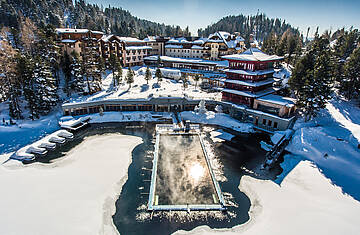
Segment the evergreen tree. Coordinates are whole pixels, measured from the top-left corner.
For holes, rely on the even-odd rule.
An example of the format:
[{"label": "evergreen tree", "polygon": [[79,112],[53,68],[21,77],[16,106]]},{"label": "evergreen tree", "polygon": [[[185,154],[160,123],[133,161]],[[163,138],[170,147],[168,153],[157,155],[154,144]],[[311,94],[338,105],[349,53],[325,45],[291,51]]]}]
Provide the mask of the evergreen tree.
[{"label": "evergreen tree", "polygon": [[187,86],[188,79],[186,74],[184,73],[181,74],[181,79],[183,83],[183,89],[184,91]]},{"label": "evergreen tree", "polygon": [[69,96],[70,96],[72,88],[71,89],[72,80],[72,76],[71,61],[70,57],[66,51],[62,57],[61,62],[61,66],[64,74],[65,82],[65,87],[64,89],[68,97]]},{"label": "evergreen tree", "polygon": [[194,81],[195,79],[195,89],[196,89],[198,81],[200,80],[200,78],[199,74],[195,74]]},{"label": "evergreen tree", "polygon": [[316,36],[310,50],[299,60],[296,64],[289,82],[291,88],[294,92],[297,99],[297,107],[302,112],[305,117],[305,121],[307,121],[314,117],[320,109],[325,107],[326,102],[330,99],[331,90],[333,82],[332,64],[329,47],[329,41],[324,37],[320,37]]},{"label": "evergreen tree", "polygon": [[287,50],[288,58],[287,63],[290,64],[292,59],[292,55],[295,53],[297,46],[297,42],[296,37],[295,37],[292,35],[290,35],[287,40]]},{"label": "evergreen tree", "polygon": [[97,60],[97,68],[100,72],[100,74],[104,74],[105,70],[105,62],[102,56],[99,56]]},{"label": "evergreen tree", "polygon": [[[345,64],[351,53],[353,52],[357,45],[357,43],[359,39],[359,34],[358,30],[353,30],[347,31],[346,32],[344,28],[339,31],[334,33],[337,35],[336,42],[333,49],[333,55],[335,64],[334,65],[334,74],[336,81],[336,87],[339,88],[340,92],[343,92],[347,90],[346,88],[345,90],[341,88],[343,83],[346,83],[347,79],[345,76]],[[345,96],[347,96],[346,93]]]},{"label": "evergreen tree", "polygon": [[160,68],[157,68],[155,74],[155,75],[157,78],[157,82],[158,84],[161,80],[163,76],[161,72]]},{"label": "evergreen tree", "polygon": [[157,60],[157,66],[160,67],[162,66],[162,61],[160,55],[158,55]]},{"label": "evergreen tree", "polygon": [[81,93],[85,93],[84,72],[82,68],[82,64],[80,60],[79,56],[74,50],[71,55],[71,63],[70,67],[71,71],[71,79],[70,88],[76,92]]},{"label": "evergreen tree", "polygon": [[17,119],[22,119],[22,111],[20,107],[20,102],[19,98],[21,94],[21,84],[19,80],[19,77],[16,70],[16,63],[17,53],[11,45],[7,42],[3,40],[0,40],[0,57],[1,61],[0,66],[0,70],[1,88],[5,90],[3,90],[3,94],[1,98],[5,100],[8,98],[9,108],[9,113],[12,118]]},{"label": "evergreen tree", "polygon": [[114,83],[116,80],[116,86],[118,86],[122,80],[123,72],[121,64],[118,58],[117,59],[115,65],[116,74],[115,75],[115,79]]},{"label": "evergreen tree", "polygon": [[119,85],[120,79],[122,76],[122,69],[121,64],[118,58],[118,57],[113,54],[111,54],[109,60],[110,69],[111,69],[113,76],[114,87],[117,87]]},{"label": "evergreen tree", "polygon": [[101,55],[99,55],[99,50],[97,40],[94,38],[87,38],[85,43],[83,56],[82,61],[82,68],[83,74],[85,77],[87,86],[86,89],[85,93],[90,94],[92,94],[101,90],[100,83],[101,85],[101,73],[98,69],[98,62],[97,58]]},{"label": "evergreen tree", "polygon": [[59,98],[57,92],[56,79],[54,78],[49,64],[40,57],[36,58],[33,76],[34,88],[37,107],[40,114],[45,115],[49,113],[53,107],[57,105]]},{"label": "evergreen tree", "polygon": [[345,77],[342,81],[340,88],[340,91],[344,94],[347,99],[350,99],[355,97],[359,97],[360,93],[360,47],[358,47],[358,48],[354,50],[349,59],[346,63],[345,66]]},{"label": "evergreen tree", "polygon": [[129,90],[131,87],[131,85],[134,81],[134,74],[130,66],[127,72],[126,79],[126,83],[130,84],[129,85]]},{"label": "evergreen tree", "polygon": [[30,115],[29,118],[33,120],[39,118],[38,110],[37,109],[38,107],[36,101],[33,83],[34,63],[32,57],[28,55],[22,55],[17,57],[17,70],[19,77],[23,82],[23,89],[24,97],[27,103],[27,106],[26,106],[29,110]]},{"label": "evergreen tree", "polygon": [[145,75],[145,79],[147,82],[148,85],[148,81],[152,78],[152,76],[151,72],[148,66],[146,69]]}]

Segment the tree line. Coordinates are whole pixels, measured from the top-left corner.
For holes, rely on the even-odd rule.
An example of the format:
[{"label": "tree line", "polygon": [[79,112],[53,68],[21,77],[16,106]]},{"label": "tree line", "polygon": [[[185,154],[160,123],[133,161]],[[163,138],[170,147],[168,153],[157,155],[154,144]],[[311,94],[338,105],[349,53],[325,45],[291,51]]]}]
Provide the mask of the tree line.
[{"label": "tree line", "polygon": [[304,49],[300,57],[296,60],[292,75],[289,80],[290,92],[297,98],[297,107],[305,118],[305,120],[309,120],[316,115],[320,109],[325,108],[326,104],[331,98],[333,94],[337,94],[347,99],[359,98],[360,92],[360,50],[359,46],[360,40],[360,34],[358,30],[352,28],[349,30],[341,29],[332,34],[327,31],[320,36],[316,31],[314,40],[308,43]]},{"label": "tree line", "polygon": [[59,27],[86,28],[92,30],[97,30],[102,31],[108,34],[113,34],[143,38],[148,35],[181,36],[190,36],[189,28],[182,29],[178,26],[165,25],[142,19],[132,16],[130,12],[120,8],[109,6],[105,8],[96,4],[91,4],[87,3],[83,0],[34,0],[30,1],[26,0],[2,0],[0,3],[0,28],[7,27],[18,29],[21,24],[22,18],[29,18],[34,22],[37,27],[43,27],[49,24]]},{"label": "tree line", "polygon": [[255,35],[257,40],[261,42],[265,40],[272,33],[278,35],[282,35],[284,32],[289,31],[294,34],[299,34],[298,29],[294,28],[289,24],[279,18],[268,18],[265,14],[261,13],[254,16],[246,16],[242,14],[235,16],[227,16],[221,19],[217,22],[213,24],[208,26],[204,29],[198,29],[198,36],[207,37],[208,35],[217,31],[239,32],[241,36],[245,39],[246,46],[249,47],[250,43],[249,39],[251,34]]},{"label": "tree line", "polygon": [[62,96],[84,95],[93,94],[101,89],[101,76],[107,67],[116,75],[115,77],[118,83],[122,74],[122,69],[117,57],[112,56],[107,64],[100,55],[99,57],[98,43],[90,38],[86,41],[82,60],[75,51],[70,55],[66,53],[61,53],[61,49],[55,43],[56,36],[55,29],[50,23],[46,26],[38,28],[29,18],[25,18],[19,25],[19,30],[13,30],[3,26],[0,35],[0,102],[8,101],[9,107],[9,114],[14,119],[21,119],[27,117],[33,120],[49,113],[59,102]]}]

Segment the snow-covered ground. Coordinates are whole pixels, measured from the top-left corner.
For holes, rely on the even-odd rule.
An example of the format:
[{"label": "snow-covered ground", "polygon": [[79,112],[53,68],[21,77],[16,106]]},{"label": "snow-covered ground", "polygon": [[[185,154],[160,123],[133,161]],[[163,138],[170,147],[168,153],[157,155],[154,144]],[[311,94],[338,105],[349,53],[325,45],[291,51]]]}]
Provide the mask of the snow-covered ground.
[{"label": "snow-covered ground", "polygon": [[[158,83],[157,79],[153,76],[148,85],[147,85],[143,74],[145,74],[146,67],[133,67],[136,74],[134,78],[134,82],[129,90],[129,86],[124,80],[128,69],[123,69],[123,80],[119,87],[115,90],[113,83],[113,77],[111,72],[107,70],[102,82],[102,91],[90,96],[76,96],[68,98],[63,94],[62,89],[59,89],[59,94],[62,99],[66,100],[70,99],[70,102],[75,102],[89,100],[120,98],[126,99],[147,98],[153,96],[176,96],[181,97],[185,95],[191,98],[202,99],[221,99],[221,92],[209,93],[201,91],[199,87],[195,88],[195,82],[190,78],[188,86],[184,91],[182,82],[164,78]],[[12,152],[41,138],[59,129],[58,121],[62,114],[61,108],[56,108],[50,115],[42,117],[38,120],[32,121],[28,119],[20,120],[16,120],[16,125],[3,125],[2,121],[3,117],[9,123],[8,104],[5,102],[0,104],[0,153],[7,153]],[[145,118],[140,118],[140,121],[145,121]],[[197,82],[199,86],[201,81]],[[152,69],[153,74],[156,72]],[[65,85],[61,84],[61,88]]]},{"label": "snow-covered ground", "polygon": [[205,112],[207,113],[197,113],[193,111],[185,111],[180,114],[182,119],[185,120],[189,120],[194,123],[210,124],[217,125],[228,128],[232,129],[239,132],[250,133],[254,131],[253,129],[253,125],[248,123],[244,123],[230,117],[229,115],[221,113],[217,113],[210,111]]},{"label": "snow-covered ground", "polygon": [[39,119],[34,121],[26,119],[22,120],[16,120],[16,125],[3,125],[2,121],[3,117],[9,123],[8,108],[6,103],[0,103],[0,122],[1,120],[0,129],[0,154],[6,152],[6,153],[14,151],[25,145],[29,144],[59,129],[58,120],[62,115],[62,111],[59,109],[54,110],[50,115],[42,117]]},{"label": "snow-covered ground", "polygon": [[321,235],[338,234],[357,235],[359,230],[358,216],[360,212],[360,203],[352,198],[343,194],[340,188],[334,185],[315,167],[308,161],[302,161],[285,177],[280,186],[272,181],[256,179],[250,176],[245,176],[241,178],[239,189],[245,193],[251,200],[250,219],[247,223],[228,229],[211,230],[208,226],[201,226],[190,232],[178,231],[177,234],[215,234],[221,231],[221,234],[282,234],[286,235],[290,234],[294,235],[313,234]]},{"label": "snow-covered ground", "polygon": [[[131,159],[131,151],[143,141],[138,137],[119,134],[110,134],[106,135],[88,137],[84,141],[69,152],[65,157],[50,164],[33,164],[25,166],[14,160],[0,166],[0,184],[1,188],[0,213],[0,234],[14,235],[19,234],[77,234],[117,234],[116,230],[113,225],[112,216],[115,211],[115,203],[127,178],[127,172]],[[0,162],[6,161],[6,155],[0,155]]]},{"label": "snow-covered ground", "polygon": [[[123,69],[123,79],[119,86],[115,90],[113,83],[113,77],[112,73],[107,73],[107,76],[103,79],[102,84],[103,90],[91,96],[81,97],[72,99],[68,102],[90,101],[102,99],[112,99],[116,98],[127,99],[133,99],[155,97],[163,96],[164,97],[170,96],[183,97],[184,95],[192,98],[201,99],[221,99],[221,92],[209,93],[201,91],[199,87],[201,81],[199,81],[195,89],[195,83],[190,77],[188,86],[184,91],[182,80],[178,81],[170,79],[164,78],[158,83],[157,79],[153,74],[153,78],[149,80],[148,85],[144,77],[146,67],[137,67],[133,68],[135,72],[134,83],[131,84],[131,88],[129,90],[129,84],[126,83],[125,78],[127,73],[127,69]],[[152,73],[156,72],[152,69],[151,69]]]},{"label": "snow-covered ground", "polygon": [[302,119],[297,121],[294,127],[295,133],[290,144],[287,146],[287,150],[293,154],[312,161],[321,169],[324,175],[330,179],[335,184],[341,187],[345,193],[349,194],[356,199],[360,201],[360,149],[357,147],[360,142],[360,108],[353,104],[339,99],[334,99],[327,105],[326,109],[322,110],[317,118],[305,124]]}]

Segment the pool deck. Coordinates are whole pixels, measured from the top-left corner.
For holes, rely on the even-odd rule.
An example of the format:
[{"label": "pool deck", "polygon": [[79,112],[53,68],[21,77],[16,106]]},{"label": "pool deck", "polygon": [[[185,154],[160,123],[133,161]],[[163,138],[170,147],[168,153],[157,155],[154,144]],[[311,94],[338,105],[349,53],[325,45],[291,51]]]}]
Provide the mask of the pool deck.
[{"label": "pool deck", "polygon": [[[216,179],[209,160],[207,152],[200,134],[200,129],[199,125],[190,125],[190,130],[186,132],[172,125],[157,125],[156,130],[156,139],[154,155],[153,166],[151,178],[151,182],[149,196],[148,207],[148,211],[181,211],[202,210],[226,210],[225,203],[221,191],[220,187]],[[176,204],[166,204],[159,205],[159,195],[156,195],[157,185],[156,186],[159,161],[159,155],[160,137],[163,135],[176,135],[180,136],[187,135],[197,136],[200,143],[202,152],[205,159],[206,164],[208,171],[205,172],[206,176],[206,180],[210,180],[211,177],[211,182],[205,182],[207,188],[211,187],[213,192],[212,197],[209,197],[210,194],[206,195],[206,199],[207,203],[200,203],[197,199],[195,203],[187,204],[182,203]],[[209,204],[209,198],[214,199],[210,201],[214,202]],[[201,195],[198,193],[201,198],[205,195]],[[186,195],[183,196],[187,199]]]}]

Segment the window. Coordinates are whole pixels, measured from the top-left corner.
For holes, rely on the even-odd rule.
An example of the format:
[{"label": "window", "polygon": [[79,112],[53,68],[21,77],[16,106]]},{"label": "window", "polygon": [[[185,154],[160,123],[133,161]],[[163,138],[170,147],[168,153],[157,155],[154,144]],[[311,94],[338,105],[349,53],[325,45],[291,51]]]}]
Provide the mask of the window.
[{"label": "window", "polygon": [[278,123],[276,122],[274,122],[274,128],[277,128],[278,127]]},{"label": "window", "polygon": [[263,120],[262,124],[265,125],[266,125],[266,119],[263,119]]},{"label": "window", "polygon": [[272,121],[270,119],[268,122],[268,126],[271,126],[272,125]]}]

